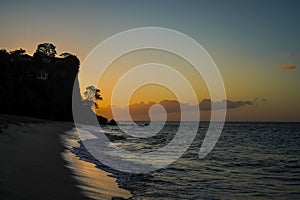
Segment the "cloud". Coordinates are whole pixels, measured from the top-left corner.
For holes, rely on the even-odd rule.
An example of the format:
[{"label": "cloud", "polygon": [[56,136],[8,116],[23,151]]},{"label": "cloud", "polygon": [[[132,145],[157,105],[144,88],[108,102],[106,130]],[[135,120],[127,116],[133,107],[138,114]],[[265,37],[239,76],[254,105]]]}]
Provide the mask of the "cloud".
[{"label": "cloud", "polygon": [[239,101],[225,100],[218,102],[212,102],[211,99],[204,99],[197,105],[191,105],[187,103],[186,104],[178,102],[177,100],[164,100],[158,103],[161,104],[165,108],[167,112],[171,113],[172,112],[180,112],[180,106],[183,112],[184,111],[189,111],[197,109],[197,108],[204,111],[209,111],[213,108],[211,106],[213,103],[215,111],[216,110],[220,110],[225,109],[224,104],[225,102],[227,105],[227,109],[233,109],[242,107],[248,105],[253,105],[253,102],[251,101]]},{"label": "cloud", "polygon": [[[225,100],[217,102],[212,102],[211,99],[204,99],[198,104],[192,105],[188,103],[181,103],[176,100],[163,100],[159,102],[146,102],[148,103],[142,102],[136,103],[129,105],[129,111],[131,116],[133,120],[146,120],[144,121],[150,120],[149,115],[149,111],[151,107],[156,104],[159,104],[163,106],[167,114],[167,120],[172,121],[180,120],[180,112],[191,112],[191,114],[198,109],[201,111],[211,111],[212,107],[210,106],[213,104],[215,110],[220,110],[225,109],[224,102],[226,101],[227,105],[227,109],[235,109],[243,107],[248,105],[250,106],[255,104],[256,100],[250,101],[241,101]],[[102,115],[109,118],[114,118],[112,115],[112,108],[110,105],[105,107],[100,107],[98,114]],[[127,120],[126,113],[128,108],[122,107],[113,106],[116,112],[121,117],[118,119]],[[162,109],[155,109],[151,111],[154,115],[158,116],[162,114]]]},{"label": "cloud", "polygon": [[283,70],[292,70],[296,69],[296,65],[292,64],[284,64],[280,66],[280,69]]},{"label": "cloud", "polygon": [[[297,64],[291,64],[297,62],[298,56],[296,52],[292,53],[287,52],[282,54],[282,57],[286,59],[285,60],[284,62],[287,64],[283,64],[275,66],[275,68],[282,70],[295,70],[297,68],[296,65]],[[300,51],[299,53],[299,59],[300,57]]]},{"label": "cloud", "polygon": [[129,109],[131,113],[140,114],[144,114],[145,112],[149,112],[148,111],[152,105],[157,104],[154,102],[147,102],[149,103],[139,102],[141,103],[137,103],[131,104],[129,105]]},{"label": "cloud", "polygon": [[220,102],[213,102],[209,99],[203,99],[199,104],[199,106],[200,110],[207,111],[212,109],[211,105],[213,104],[216,111],[217,110],[225,109],[224,104],[225,101],[226,101],[227,107],[227,109],[233,109],[241,107],[248,105],[253,105],[253,102],[249,101],[233,101],[229,100],[224,100]]}]

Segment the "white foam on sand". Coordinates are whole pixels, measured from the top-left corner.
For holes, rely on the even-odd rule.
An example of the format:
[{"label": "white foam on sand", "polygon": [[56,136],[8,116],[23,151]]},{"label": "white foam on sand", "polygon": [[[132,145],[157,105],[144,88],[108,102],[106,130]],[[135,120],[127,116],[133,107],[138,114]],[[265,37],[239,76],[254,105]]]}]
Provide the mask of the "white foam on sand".
[{"label": "white foam on sand", "polygon": [[113,196],[114,197],[122,198],[127,199],[132,196],[130,192],[119,187],[116,179],[110,176],[111,174],[103,170],[96,168],[95,164],[91,163],[81,160],[76,156],[69,151],[73,147],[78,147],[79,145],[78,141],[79,137],[75,130],[71,131],[67,131],[65,135],[61,135],[61,140],[66,148],[66,149],[62,154],[63,158],[67,161],[67,167],[73,172],[74,176],[78,181],[81,185],[78,185],[82,190],[84,194],[90,198],[95,199],[111,200]]}]

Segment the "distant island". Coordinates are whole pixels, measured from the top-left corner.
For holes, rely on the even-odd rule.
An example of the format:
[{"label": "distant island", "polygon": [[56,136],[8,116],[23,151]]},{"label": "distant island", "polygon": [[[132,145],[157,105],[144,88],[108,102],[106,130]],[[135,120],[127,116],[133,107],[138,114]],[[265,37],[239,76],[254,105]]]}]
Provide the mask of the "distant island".
[{"label": "distant island", "polygon": [[[79,84],[77,77],[80,65],[80,61],[76,56],[69,53],[63,53],[57,58],[56,47],[50,43],[44,43],[38,45],[36,50],[33,56],[28,55],[24,49],[20,49],[8,52],[6,49],[0,49],[0,66],[1,70],[0,77],[0,113],[35,117],[59,121],[73,121],[72,108],[72,100],[73,84]],[[78,99],[82,104],[83,109],[88,110],[89,114],[96,115],[93,110],[97,104],[98,100],[102,100],[99,89],[89,86],[84,96],[80,96],[80,91],[74,91]],[[113,120],[109,120],[102,116],[96,116],[100,125],[114,125],[117,123]]]}]

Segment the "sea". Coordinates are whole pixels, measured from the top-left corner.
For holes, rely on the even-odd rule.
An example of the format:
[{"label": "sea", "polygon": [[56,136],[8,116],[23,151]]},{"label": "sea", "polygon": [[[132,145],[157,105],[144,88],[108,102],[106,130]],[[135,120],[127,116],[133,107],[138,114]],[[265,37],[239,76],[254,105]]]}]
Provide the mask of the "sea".
[{"label": "sea", "polygon": [[[95,167],[110,173],[117,181],[119,187],[129,191],[133,195],[128,199],[137,200],[169,200],[178,199],[182,200],[219,199],[300,199],[300,123],[260,122],[226,122],[215,146],[207,156],[199,159],[199,151],[209,126],[209,122],[200,122],[194,139],[189,147],[179,158],[162,168],[143,173],[131,173],[118,170],[106,165],[93,156],[78,135],[77,129],[73,130],[73,138],[77,140],[77,145],[71,148],[71,152],[85,162],[94,163]],[[149,137],[135,137],[116,126],[93,127],[91,132],[95,131],[105,135],[111,143],[128,152],[133,152],[145,153],[158,150],[168,144],[176,135],[181,122],[166,122],[158,133]],[[147,129],[147,124],[143,122],[136,123],[126,122],[119,122],[127,131],[138,130],[142,135]],[[150,122],[154,128],[156,122]],[[157,127],[162,125],[157,122]],[[175,146],[172,151],[177,151]],[[167,153],[163,156],[168,157]],[[102,177],[93,177],[97,179]]]}]

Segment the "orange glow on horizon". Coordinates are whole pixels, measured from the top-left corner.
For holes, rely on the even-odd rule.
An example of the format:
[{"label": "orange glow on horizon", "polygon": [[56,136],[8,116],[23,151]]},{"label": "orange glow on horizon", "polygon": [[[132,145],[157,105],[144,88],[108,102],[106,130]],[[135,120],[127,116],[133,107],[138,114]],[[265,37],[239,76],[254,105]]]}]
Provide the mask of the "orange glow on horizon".
[{"label": "orange glow on horizon", "polygon": [[[190,83],[196,93],[199,103],[202,99],[209,98],[209,93],[205,83],[203,79],[189,63],[180,57],[170,53],[161,50],[145,49],[146,50],[134,51],[122,56],[116,60],[108,67],[99,81],[97,86],[101,91],[103,99],[100,105],[107,106],[112,105],[111,100],[113,90],[116,84],[123,75],[133,68],[140,65],[147,63],[160,63],[170,67],[176,70],[186,78]],[[130,104],[134,103],[138,103],[142,101],[147,102],[158,102],[165,99],[177,99],[175,95],[168,89],[162,87],[154,84],[151,86],[141,86],[138,90],[134,92],[130,98]],[[174,80],[174,84],[182,91],[187,90],[182,85]],[[189,102],[190,98],[187,94],[183,103]],[[121,105],[117,104],[120,106],[128,106],[126,105]],[[139,75],[141,79],[144,77]],[[144,76],[148,76],[145,73]]]}]

